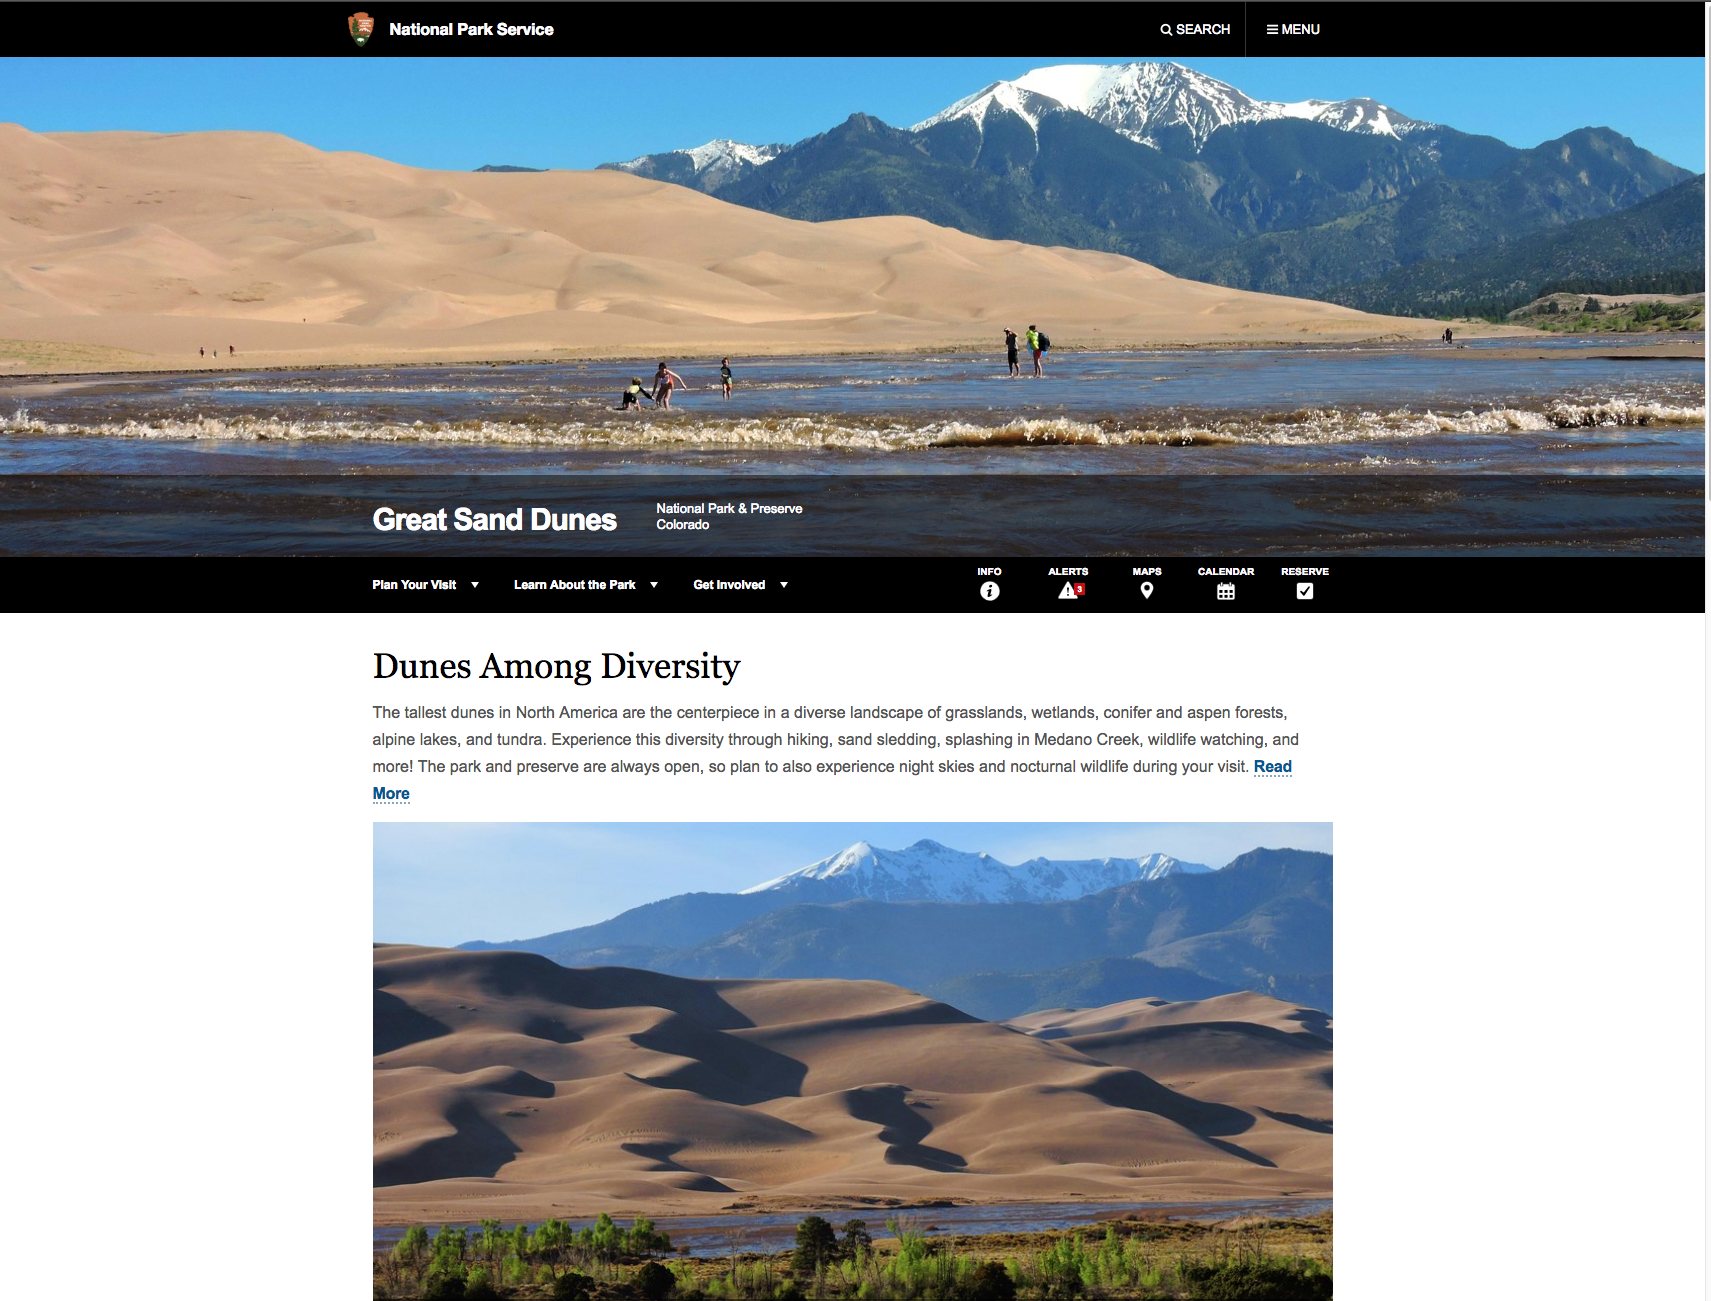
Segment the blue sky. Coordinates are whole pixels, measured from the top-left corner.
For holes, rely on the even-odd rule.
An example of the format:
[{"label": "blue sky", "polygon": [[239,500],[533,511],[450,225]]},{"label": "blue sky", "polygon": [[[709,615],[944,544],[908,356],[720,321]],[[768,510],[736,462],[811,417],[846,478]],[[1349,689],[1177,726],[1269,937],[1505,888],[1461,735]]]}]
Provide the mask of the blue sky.
[{"label": "blue sky", "polygon": [[[0,118],[38,131],[243,129],[277,131],[324,149],[360,151],[415,166],[463,171],[489,162],[580,169],[726,136],[751,143],[790,142],[818,133],[860,110],[905,127],[992,82],[1057,62],[1128,62],[1132,56],[1043,56],[1032,58],[637,59],[607,55],[591,59],[101,59],[0,57]],[[1528,147],[1582,126],[1609,126],[1684,168],[1705,170],[1705,64],[1699,57],[1644,59],[1194,59],[1189,66],[1263,99],[1374,97],[1407,114]]]},{"label": "blue sky", "polygon": [[607,919],[632,906],[690,891],[734,892],[832,855],[860,839],[884,848],[900,848],[924,838],[1014,864],[1036,856],[1059,858],[1139,857],[1156,851],[1218,867],[1255,846],[1331,851],[1329,823],[661,823],[647,824],[532,823],[399,823],[374,824],[374,939],[449,945],[473,939],[503,940],[526,938]]}]

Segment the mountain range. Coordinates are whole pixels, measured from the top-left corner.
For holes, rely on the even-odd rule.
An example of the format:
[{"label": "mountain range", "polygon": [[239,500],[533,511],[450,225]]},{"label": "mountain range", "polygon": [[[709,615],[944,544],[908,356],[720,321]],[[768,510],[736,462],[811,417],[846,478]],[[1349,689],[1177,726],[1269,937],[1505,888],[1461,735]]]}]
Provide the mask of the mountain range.
[{"label": "mountain range", "polygon": [[1331,1002],[1331,857],[1292,849],[1255,849],[1215,871],[1158,853],[1144,858],[1058,861],[1037,858],[1016,867],[924,840],[897,852],[861,844],[738,893],[685,893],[634,908],[602,923],[504,943],[472,941],[465,950],[515,949],[540,954],[566,966],[621,965],[698,978],[806,977],[885,980],[939,998],[987,1020],[1049,1008],[1137,998],[1197,999],[1250,990],[1330,1010]]},{"label": "mountain range", "polygon": [[[1397,269],[1377,279],[1334,292],[1335,300],[1366,311],[1385,312],[1421,308],[1437,316],[1500,315],[1559,288],[1615,293],[1644,291],[1687,292],[1704,289],[1704,248],[1705,180],[1701,175],[1624,210],[1516,239],[1496,251],[1469,254],[1457,259],[1427,259]],[[1674,284],[1659,283],[1672,271],[1694,273]]]},{"label": "mountain range", "polygon": [[832,902],[843,899],[966,903],[1029,902],[1071,899],[1132,881],[1161,879],[1175,873],[1205,873],[1213,869],[1158,853],[1140,859],[1058,860],[1037,857],[1017,866],[1006,865],[986,854],[958,851],[924,838],[903,850],[877,849],[863,840],[837,854],[742,891],[744,895],[791,892],[795,901]]},{"label": "mountain range", "polygon": [[[724,140],[603,166],[692,187],[744,206],[811,221],[902,213],[986,237],[1121,252],[1182,276],[1245,289],[1348,301],[1353,288],[1419,262],[1498,257],[1515,240],[1619,212],[1690,180],[1693,176],[1606,127],[1585,127],[1527,150],[1411,117],[1375,99],[1265,101],[1176,63],[1143,62],[1117,66],[1060,65],[987,86],[911,127],[898,129],[863,113],[797,144],[752,146]],[[1392,304],[1426,312],[1401,286],[1388,294]]]}]

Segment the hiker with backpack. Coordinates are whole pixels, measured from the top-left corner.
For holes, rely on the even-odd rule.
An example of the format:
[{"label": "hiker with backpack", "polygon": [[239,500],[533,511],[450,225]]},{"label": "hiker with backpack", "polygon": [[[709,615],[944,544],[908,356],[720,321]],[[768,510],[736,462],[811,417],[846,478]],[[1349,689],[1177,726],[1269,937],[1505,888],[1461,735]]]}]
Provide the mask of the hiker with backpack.
[{"label": "hiker with backpack", "polygon": [[1037,326],[1030,324],[1025,337],[1033,358],[1033,373],[1036,378],[1043,375],[1042,357],[1044,353],[1051,347],[1049,338],[1038,330]]}]

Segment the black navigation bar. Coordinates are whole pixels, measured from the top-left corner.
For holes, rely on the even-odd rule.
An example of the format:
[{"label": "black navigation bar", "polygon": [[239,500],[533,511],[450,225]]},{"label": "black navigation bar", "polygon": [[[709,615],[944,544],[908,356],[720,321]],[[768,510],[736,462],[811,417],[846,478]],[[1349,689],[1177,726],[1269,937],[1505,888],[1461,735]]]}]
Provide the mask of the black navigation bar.
[{"label": "black navigation bar", "polygon": [[1703,558],[1604,559],[1364,557],[1272,558],[911,560],[762,557],[647,559],[576,557],[528,559],[143,559],[42,559],[7,566],[8,607],[19,612],[237,612],[626,614],[743,612],[756,614],[869,613],[1185,614],[1472,613],[1704,613],[1705,571]]},{"label": "black navigation bar", "polygon": [[[335,56],[355,58],[585,55],[589,50],[629,50],[640,25],[660,34],[656,52],[672,56],[688,40],[699,54],[800,55],[786,45],[799,29],[779,20],[780,0],[731,0],[715,10],[702,3],[574,5],[543,0],[474,0],[458,4],[381,0],[360,4],[259,2],[219,6],[196,2],[141,4],[96,1],[77,5],[78,29],[98,32],[104,49],[124,49],[132,56]],[[1122,33],[1142,58],[1281,56],[1634,56],[1697,54],[1704,50],[1703,5],[1686,0],[1589,0],[1551,5],[1528,0],[1487,3],[1453,0],[1258,0],[1254,3],[1133,3],[1105,0],[1017,0],[1039,9],[1050,31],[1105,29],[1120,11]],[[815,23],[837,32],[848,54],[895,58],[898,24],[876,20],[873,1],[822,0],[812,5]],[[66,51],[62,25],[41,24],[8,32],[10,54],[60,55]],[[908,30],[932,35],[934,8],[964,33],[971,4],[956,0],[911,0]]]}]

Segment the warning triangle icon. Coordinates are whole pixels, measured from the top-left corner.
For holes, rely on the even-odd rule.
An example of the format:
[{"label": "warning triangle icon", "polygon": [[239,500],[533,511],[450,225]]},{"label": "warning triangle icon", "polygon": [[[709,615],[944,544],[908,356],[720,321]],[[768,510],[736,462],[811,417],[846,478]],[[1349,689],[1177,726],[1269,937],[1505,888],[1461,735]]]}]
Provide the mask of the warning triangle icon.
[{"label": "warning triangle icon", "polygon": [[1072,583],[1066,582],[1061,590],[1059,594],[1059,599],[1079,599]]}]

